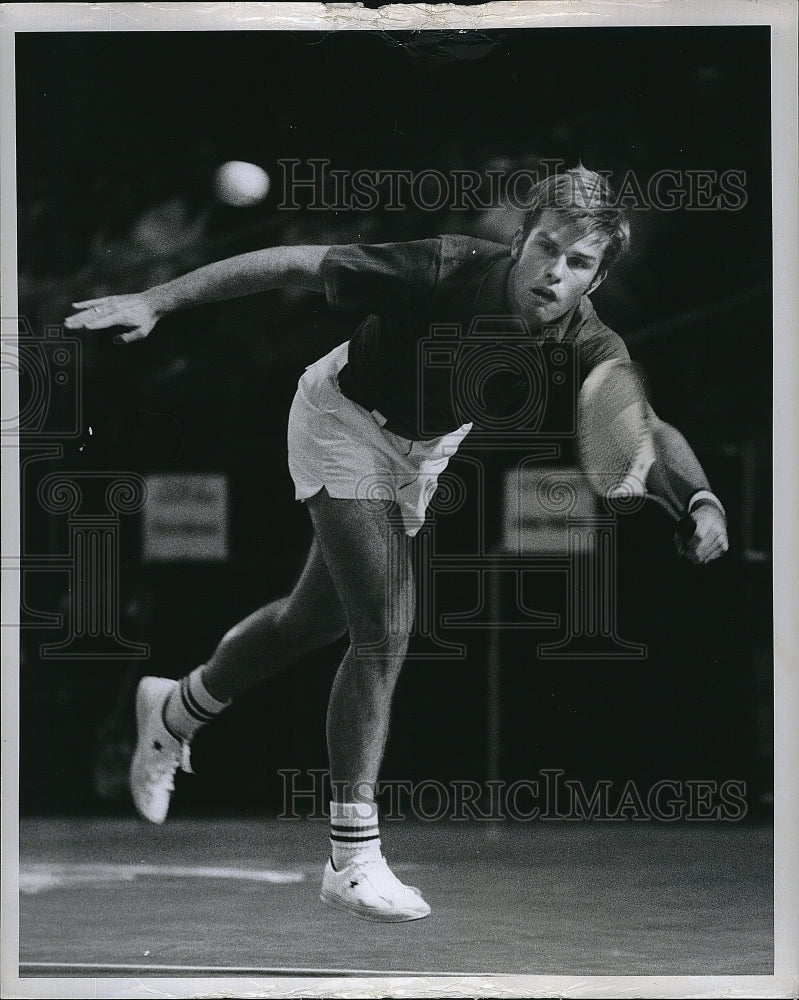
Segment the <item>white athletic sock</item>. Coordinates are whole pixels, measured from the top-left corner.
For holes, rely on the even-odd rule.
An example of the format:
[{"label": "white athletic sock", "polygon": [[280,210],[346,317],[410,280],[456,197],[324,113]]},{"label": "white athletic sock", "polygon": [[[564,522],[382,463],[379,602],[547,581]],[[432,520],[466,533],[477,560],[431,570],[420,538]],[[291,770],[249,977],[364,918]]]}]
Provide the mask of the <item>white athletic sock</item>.
[{"label": "white athletic sock", "polygon": [[164,706],[163,719],[165,727],[176,739],[189,741],[201,727],[209,722],[229,705],[230,701],[222,702],[213,697],[207,690],[200,674],[205,667],[201,666],[182,678],[178,688],[171,693]]},{"label": "white athletic sock", "polygon": [[331,827],[330,832],[331,858],[334,869],[340,870],[350,864],[356,855],[372,854],[378,859],[381,855],[381,842],[379,833],[377,805],[371,801],[354,803],[344,802],[330,802]]}]

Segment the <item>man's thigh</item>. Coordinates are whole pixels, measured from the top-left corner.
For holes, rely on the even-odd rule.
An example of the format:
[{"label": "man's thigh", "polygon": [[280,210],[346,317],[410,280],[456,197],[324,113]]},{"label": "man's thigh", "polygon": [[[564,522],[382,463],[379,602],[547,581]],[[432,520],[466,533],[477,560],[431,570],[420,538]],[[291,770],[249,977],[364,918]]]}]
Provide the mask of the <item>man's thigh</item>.
[{"label": "man's thigh", "polygon": [[311,624],[313,633],[334,642],[346,629],[346,619],[337,588],[331,576],[318,539],[314,538],[306,561],[300,576],[288,597],[281,602],[281,618],[283,626],[289,630],[289,634],[297,633],[305,634]]},{"label": "man's thigh", "polygon": [[393,503],[332,498],[324,489],[307,501],[316,537],[345,613],[350,631],[378,630],[384,635],[386,627],[392,632],[408,634],[413,620],[414,604],[413,577],[410,556],[410,541],[405,533],[399,508]]}]

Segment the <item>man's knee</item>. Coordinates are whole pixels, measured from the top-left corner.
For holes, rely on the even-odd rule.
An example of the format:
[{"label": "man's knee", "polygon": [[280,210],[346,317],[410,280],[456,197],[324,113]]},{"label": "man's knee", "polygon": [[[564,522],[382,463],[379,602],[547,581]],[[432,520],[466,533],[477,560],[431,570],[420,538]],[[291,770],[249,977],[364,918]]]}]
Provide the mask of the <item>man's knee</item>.
[{"label": "man's knee", "polygon": [[399,666],[406,655],[412,628],[412,619],[410,615],[400,615],[387,613],[385,608],[376,608],[359,615],[357,621],[351,622],[350,631],[352,646],[357,656],[373,656],[379,659],[384,659]]}]

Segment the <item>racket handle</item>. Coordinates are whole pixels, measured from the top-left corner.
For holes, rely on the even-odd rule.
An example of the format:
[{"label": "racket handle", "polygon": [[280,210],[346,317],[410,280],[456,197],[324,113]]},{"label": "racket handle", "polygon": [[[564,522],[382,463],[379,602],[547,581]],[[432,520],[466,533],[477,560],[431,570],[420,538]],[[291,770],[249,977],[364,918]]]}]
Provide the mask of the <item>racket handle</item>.
[{"label": "racket handle", "polygon": [[696,523],[690,514],[686,513],[677,521],[677,535],[684,544],[690,541],[696,529]]}]

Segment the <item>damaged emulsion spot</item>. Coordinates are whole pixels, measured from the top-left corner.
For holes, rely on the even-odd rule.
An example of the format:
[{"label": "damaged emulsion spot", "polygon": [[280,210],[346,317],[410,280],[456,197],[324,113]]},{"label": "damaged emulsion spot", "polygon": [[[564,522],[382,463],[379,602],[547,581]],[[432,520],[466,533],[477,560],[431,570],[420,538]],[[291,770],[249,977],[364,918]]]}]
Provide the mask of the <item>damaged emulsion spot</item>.
[{"label": "damaged emulsion spot", "polygon": [[399,34],[379,31],[380,36],[392,46],[402,48],[411,56],[438,62],[452,62],[466,59],[471,60],[486,58],[500,41],[499,35],[471,30],[461,30],[412,32]]},{"label": "damaged emulsion spot", "polygon": [[[366,33],[381,38],[393,49],[402,49],[410,56],[432,62],[449,63],[464,60],[475,60],[484,58],[489,55],[502,39],[500,32],[488,33],[471,29],[439,30],[425,30],[397,32],[375,31]],[[331,37],[331,32],[310,33],[309,44],[316,45]]]}]

